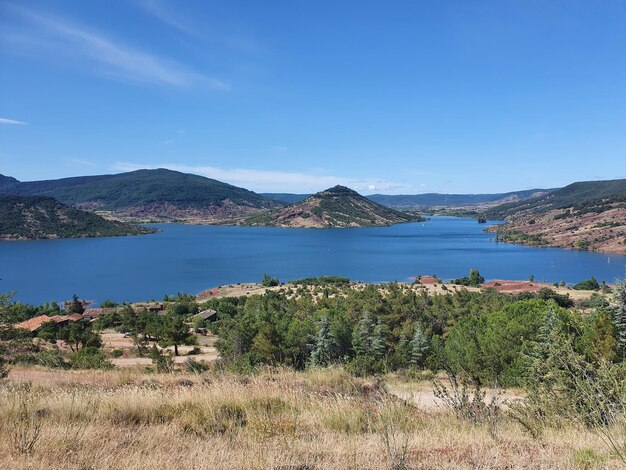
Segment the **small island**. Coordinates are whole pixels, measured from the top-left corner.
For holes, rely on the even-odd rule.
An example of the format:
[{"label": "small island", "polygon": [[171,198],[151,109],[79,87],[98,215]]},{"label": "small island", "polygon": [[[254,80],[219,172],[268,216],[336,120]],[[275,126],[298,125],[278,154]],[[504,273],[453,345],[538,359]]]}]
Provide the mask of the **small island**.
[{"label": "small island", "polygon": [[241,225],[305,228],[339,228],[385,226],[401,223],[426,221],[424,217],[412,212],[404,212],[389,208],[370,200],[351,189],[339,185],[317,193],[300,202],[277,210],[256,214],[243,220]]}]

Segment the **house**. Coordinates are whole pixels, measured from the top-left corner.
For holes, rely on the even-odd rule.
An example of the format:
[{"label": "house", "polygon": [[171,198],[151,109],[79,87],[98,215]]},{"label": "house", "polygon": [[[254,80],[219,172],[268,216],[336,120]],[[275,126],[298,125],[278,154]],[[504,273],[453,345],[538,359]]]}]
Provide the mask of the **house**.
[{"label": "house", "polygon": [[133,312],[137,314],[141,313],[144,309],[151,313],[160,313],[164,311],[163,304],[158,302],[149,302],[145,303],[137,303],[132,305]]},{"label": "house", "polygon": [[53,322],[60,326],[75,322],[84,318],[81,314],[74,313],[70,315],[57,315],[53,316],[41,315],[30,319],[20,323],[15,324],[13,328],[22,329],[32,332],[39,330],[44,323]]},{"label": "house", "polygon": [[82,313],[83,317],[92,320],[96,319],[108,314],[114,313],[119,309],[115,307],[110,307],[108,308],[93,308],[87,309]]},{"label": "house", "polygon": [[211,309],[207,309],[205,310],[200,312],[192,317],[193,320],[208,320],[215,321],[217,318],[216,314],[218,313],[215,310]]}]

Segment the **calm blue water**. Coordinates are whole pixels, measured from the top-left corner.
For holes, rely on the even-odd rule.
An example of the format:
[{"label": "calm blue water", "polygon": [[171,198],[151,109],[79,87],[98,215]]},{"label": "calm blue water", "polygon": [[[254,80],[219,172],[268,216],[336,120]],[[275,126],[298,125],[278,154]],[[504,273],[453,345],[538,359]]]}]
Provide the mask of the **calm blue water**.
[{"label": "calm blue water", "polygon": [[412,276],[436,274],[445,279],[466,275],[470,268],[476,267],[488,279],[526,279],[534,273],[536,280],[576,282],[595,276],[599,280],[611,282],[626,275],[626,256],[543,248],[534,248],[494,242],[495,236],[481,232],[485,226],[468,219],[436,217],[427,222],[395,225],[391,227],[323,230],[207,226],[176,225],[154,225],[162,231],[154,235],[116,238],[50,240],[16,242],[0,242],[0,292],[16,291],[18,300],[30,303],[68,299],[74,294],[99,302],[105,299],[132,301],[162,298],[164,294],[183,292],[196,293],[216,285],[243,282],[258,282],[266,271],[282,281],[321,275],[338,275],[364,281],[408,281]]}]

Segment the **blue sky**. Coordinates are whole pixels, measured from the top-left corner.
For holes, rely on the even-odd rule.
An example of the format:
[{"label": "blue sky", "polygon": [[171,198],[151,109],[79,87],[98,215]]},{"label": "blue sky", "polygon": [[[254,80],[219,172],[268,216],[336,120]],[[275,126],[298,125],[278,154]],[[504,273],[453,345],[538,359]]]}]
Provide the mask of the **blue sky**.
[{"label": "blue sky", "polygon": [[28,1],[0,2],[0,173],[27,180],[119,172],[139,168],[164,167],[201,174],[257,191],[310,192],[341,183],[365,193],[415,193],[432,192],[481,193],[564,185],[577,180],[626,178],[626,3],[619,1],[340,1],[190,1],[174,0]]}]

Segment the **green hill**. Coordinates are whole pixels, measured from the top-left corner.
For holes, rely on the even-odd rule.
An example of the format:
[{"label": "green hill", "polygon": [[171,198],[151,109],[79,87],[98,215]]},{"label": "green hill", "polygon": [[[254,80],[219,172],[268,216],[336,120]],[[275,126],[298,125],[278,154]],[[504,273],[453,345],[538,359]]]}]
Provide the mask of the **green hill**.
[{"label": "green hill", "polygon": [[614,203],[621,203],[626,202],[626,179],[617,179],[615,180],[576,182],[558,190],[542,196],[524,201],[509,203],[497,206],[485,213],[491,218],[504,218],[522,211],[530,211],[536,213],[544,213],[552,210],[571,209],[573,213],[601,212],[608,209]]},{"label": "green hill", "polygon": [[76,177],[53,180],[26,182],[11,181],[6,177],[0,181],[0,194],[24,196],[47,196],[52,197],[65,204],[84,209],[104,211],[111,211],[119,216],[134,219],[157,219],[172,220],[185,219],[214,220],[251,214],[259,210],[278,207],[282,204],[264,198],[254,192],[205,177],[163,169],[139,170],[120,174],[110,175]]},{"label": "green hill", "polygon": [[491,219],[506,219],[506,224],[492,227],[488,230],[499,234],[498,240],[533,245],[561,247],[575,249],[624,254],[626,247],[626,179],[616,180],[579,182],[571,184],[550,194],[522,202],[500,205],[489,210],[484,214]]},{"label": "green hill", "polygon": [[30,239],[53,238],[88,237],[121,236],[142,234],[154,232],[149,229],[120,222],[107,220],[95,214],[69,207],[49,197],[35,196],[0,196],[0,239]]},{"label": "green hill", "polygon": [[544,195],[554,189],[531,189],[504,193],[482,194],[459,194],[429,193],[413,195],[390,195],[376,194],[367,196],[370,200],[389,207],[397,209],[420,209],[438,207],[459,207],[482,206],[521,201],[539,195]]},{"label": "green hill", "polygon": [[246,219],[245,223],[251,225],[261,225],[310,228],[351,227],[374,226],[383,226],[406,222],[426,220],[417,215],[398,211],[378,204],[350,189],[342,186],[337,186],[312,195],[303,201],[272,212],[257,215]]}]

